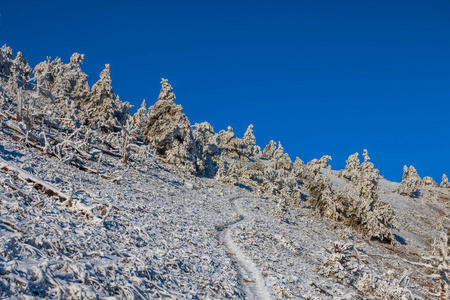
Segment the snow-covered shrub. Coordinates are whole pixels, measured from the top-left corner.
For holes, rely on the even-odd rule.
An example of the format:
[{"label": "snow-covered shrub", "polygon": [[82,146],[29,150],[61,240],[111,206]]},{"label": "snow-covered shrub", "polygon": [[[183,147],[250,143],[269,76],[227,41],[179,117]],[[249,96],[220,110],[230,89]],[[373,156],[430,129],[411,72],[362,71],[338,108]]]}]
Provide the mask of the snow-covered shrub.
[{"label": "snow-covered shrub", "polygon": [[349,285],[354,279],[354,273],[357,273],[358,269],[358,265],[354,259],[351,259],[353,255],[353,245],[350,243],[344,243],[335,241],[333,251],[324,264],[317,269],[317,273],[327,278],[333,278],[337,282],[341,284]]},{"label": "snow-covered shrub", "polygon": [[262,156],[265,158],[271,158],[273,155],[276,149],[276,142],[272,140],[271,140],[268,145],[264,148]]},{"label": "snow-covered shrub", "polygon": [[441,188],[450,188],[450,184],[448,178],[445,174],[443,174],[442,179],[442,181],[440,185]]},{"label": "snow-covered shrub", "polygon": [[149,121],[145,133],[145,141],[154,147],[156,153],[165,158],[170,162],[175,164],[185,171],[193,174],[197,170],[196,162],[198,154],[196,150],[194,138],[189,119],[187,118],[181,105],[176,105],[174,101],[175,97],[171,86],[166,79],[162,79],[162,88],[157,102],[150,108]]},{"label": "snow-covered shrub", "polygon": [[398,228],[398,224],[396,220],[390,205],[380,200],[377,195],[377,178],[372,174],[368,173],[364,173],[359,180],[346,188],[344,192],[337,193],[335,201],[339,201],[346,204],[346,210],[342,211],[343,221],[348,225],[363,233],[366,236],[393,243],[395,238],[392,232],[393,228]]},{"label": "snow-covered shrub", "polygon": [[418,187],[421,185],[422,181],[415,168],[412,165],[408,170],[408,166],[404,166],[403,171],[404,173],[402,178],[401,184],[398,190],[397,191],[400,195],[412,197],[416,197],[419,195],[420,191]]},{"label": "snow-covered shrub", "polygon": [[345,243],[336,241],[332,250],[327,250],[330,255],[323,265],[319,266],[315,272],[327,278],[331,278],[335,282],[356,288],[358,292],[366,296],[372,295],[388,300],[395,300],[400,299],[404,300],[415,299],[407,287],[408,283],[407,271],[398,279],[392,275],[394,271],[388,271],[387,276],[377,276],[372,268],[367,264],[361,264],[360,256],[355,246],[351,243]]},{"label": "snow-covered shrub", "polygon": [[284,214],[285,216],[286,210],[286,205],[281,201],[279,201],[270,211],[271,215],[280,221],[285,221]]},{"label": "snow-covered shrub", "polygon": [[59,57],[52,61],[49,58],[45,61],[38,64],[33,71],[36,84],[36,98],[40,98],[40,104],[44,110],[52,113],[48,117],[56,117],[56,121],[73,127],[77,127],[81,124],[89,124],[89,117],[85,107],[87,98],[90,93],[90,88],[87,80],[88,76],[80,69],[84,59],[84,54],[75,53],[71,56],[70,63],[64,64]]},{"label": "snow-covered shrub", "polygon": [[422,259],[427,263],[409,262],[411,264],[424,267],[432,270],[431,278],[440,282],[440,292],[437,296],[441,299],[450,299],[450,258],[448,254],[449,249],[448,244],[449,239],[447,233],[443,230],[440,234],[439,239],[437,243],[435,243],[437,255],[429,256],[423,256]]},{"label": "snow-covered shrub", "polygon": [[433,178],[429,176],[425,176],[422,180],[422,184],[425,186],[430,187],[438,187],[438,185],[434,180]]},{"label": "snow-covered shrub", "polygon": [[193,127],[193,135],[195,140],[196,146],[198,151],[204,155],[209,155],[211,158],[220,156],[219,142],[220,140],[218,134],[214,132],[214,129],[210,123],[206,122],[196,123]]}]

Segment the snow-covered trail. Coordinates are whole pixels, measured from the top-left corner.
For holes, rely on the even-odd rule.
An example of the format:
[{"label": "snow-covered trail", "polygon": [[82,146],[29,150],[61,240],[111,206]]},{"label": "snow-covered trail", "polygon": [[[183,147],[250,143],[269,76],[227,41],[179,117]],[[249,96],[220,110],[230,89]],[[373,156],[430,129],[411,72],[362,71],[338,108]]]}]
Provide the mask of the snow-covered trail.
[{"label": "snow-covered trail", "polygon": [[220,236],[221,242],[228,248],[230,255],[236,258],[236,260],[239,270],[246,287],[248,299],[273,299],[269,290],[271,290],[263,276],[261,268],[256,265],[252,260],[248,258],[234,240],[231,234],[232,230],[236,227],[252,220],[252,218],[242,207],[239,200],[246,199],[243,197],[234,197],[229,200],[237,213],[240,217],[237,221],[225,227]]}]

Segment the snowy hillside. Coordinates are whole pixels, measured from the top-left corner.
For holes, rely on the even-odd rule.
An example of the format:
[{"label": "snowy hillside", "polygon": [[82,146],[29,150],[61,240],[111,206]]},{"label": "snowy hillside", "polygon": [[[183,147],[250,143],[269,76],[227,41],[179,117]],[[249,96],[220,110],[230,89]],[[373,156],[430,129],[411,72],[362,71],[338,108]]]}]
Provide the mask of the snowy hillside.
[{"label": "snowy hillside", "polygon": [[414,167],[405,168],[403,183],[390,182],[382,178],[371,162],[366,149],[361,164],[358,154],[350,155],[345,170],[337,171],[331,169],[328,155],[305,164],[299,157],[293,162],[280,143],[272,142],[262,150],[257,144],[250,125],[243,138],[236,137],[231,127],[216,133],[208,122],[191,125],[167,80],[163,79],[161,92],[156,103],[147,109],[146,103],[131,117],[129,103],[121,101],[114,93],[108,64],[95,85],[89,87],[86,74],[80,69],[84,56],[76,53],[66,65],[59,59],[44,61],[32,69],[20,52],[14,57],[10,48],[3,46],[0,55],[0,299],[11,299],[319,299],[449,299],[448,241],[450,193],[448,179],[444,177],[440,188],[430,177],[421,179]]}]

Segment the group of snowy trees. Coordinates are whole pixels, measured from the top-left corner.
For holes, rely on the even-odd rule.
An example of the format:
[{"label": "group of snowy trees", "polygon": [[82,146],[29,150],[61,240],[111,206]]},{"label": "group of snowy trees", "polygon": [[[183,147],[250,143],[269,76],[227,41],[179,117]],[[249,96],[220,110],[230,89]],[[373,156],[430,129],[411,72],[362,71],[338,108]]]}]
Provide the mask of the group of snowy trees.
[{"label": "group of snowy trees", "polygon": [[377,192],[379,176],[378,171],[370,161],[367,150],[363,151],[364,162],[360,163],[357,152],[349,157],[345,169],[340,172],[338,176],[349,182],[343,190],[337,190],[331,183],[328,177],[319,173],[310,182],[310,192],[312,208],[320,215],[330,219],[342,222],[369,237],[394,242],[393,228],[398,227],[390,205],[383,202],[378,198]]},{"label": "group of snowy trees", "polygon": [[[379,199],[377,193],[379,176],[365,149],[363,155],[365,161],[361,164],[357,153],[349,156],[345,170],[340,171],[339,177],[348,182],[344,190],[337,190],[324,172],[331,167],[327,164],[331,157],[326,155],[319,159],[314,159],[306,164],[299,158],[292,162],[280,142],[270,141],[263,151],[257,145],[251,124],[242,138],[236,136],[232,127],[217,133],[207,121],[192,126],[181,105],[177,105],[172,87],[165,78],[161,80],[162,87],[156,103],[148,109],[145,101],[132,117],[130,103],[121,101],[113,91],[110,67],[107,63],[97,82],[90,88],[87,80],[88,76],[81,69],[84,59],[84,54],[74,53],[66,65],[58,58],[53,60],[49,58],[32,69],[19,51],[14,59],[11,48],[3,46],[0,52],[0,74],[10,88],[3,92],[3,106],[7,103],[21,113],[23,108],[23,98],[36,112],[29,119],[40,115],[61,126],[66,126],[75,130],[86,127],[85,140],[89,140],[90,132],[97,130],[108,136],[103,139],[122,148],[123,161],[127,161],[126,154],[130,145],[148,146],[166,162],[175,166],[184,172],[212,178],[230,185],[243,185],[249,187],[259,195],[279,200],[276,214],[280,215],[287,204],[298,205],[302,199],[301,185],[306,181],[310,190],[310,198],[313,210],[323,216],[347,224],[369,236],[393,242],[392,228],[397,226],[390,206]],[[398,193],[410,196],[417,195],[419,185],[437,186],[433,179],[426,177],[422,180],[413,166],[406,168]],[[441,187],[450,188],[449,180],[444,174]],[[28,98],[20,97],[21,91],[27,91]],[[10,99],[22,99],[16,103]],[[34,79],[35,85],[28,84]]]},{"label": "group of snowy trees", "polygon": [[[419,175],[416,169],[412,166],[408,167],[405,165],[403,169],[403,173],[402,180],[399,187],[397,191],[400,195],[412,197],[418,197],[420,194],[420,186],[429,187],[438,187],[438,185],[432,177],[426,176],[422,179]],[[444,188],[450,188],[450,184],[447,175],[443,174],[441,183],[439,187]]]}]

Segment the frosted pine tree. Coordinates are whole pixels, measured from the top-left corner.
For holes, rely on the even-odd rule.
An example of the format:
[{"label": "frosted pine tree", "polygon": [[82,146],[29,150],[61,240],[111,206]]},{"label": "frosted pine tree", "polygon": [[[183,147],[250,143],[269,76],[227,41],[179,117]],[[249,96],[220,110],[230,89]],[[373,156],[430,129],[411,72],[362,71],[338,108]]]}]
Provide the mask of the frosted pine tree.
[{"label": "frosted pine tree", "polygon": [[253,133],[253,126],[254,125],[250,124],[247,129],[243,137],[243,140],[244,142],[247,146],[251,147],[256,144],[256,139]]},{"label": "frosted pine tree", "polygon": [[213,128],[210,123],[206,122],[196,123],[194,126],[193,134],[195,141],[197,149],[200,153],[206,154],[212,157],[218,156],[220,154],[219,147],[219,134],[215,133]]},{"label": "frosted pine tree", "polygon": [[225,161],[222,156],[221,156],[218,163],[218,169],[216,173],[214,178],[219,181],[223,182],[227,182],[228,173],[227,170],[229,169],[227,169]]},{"label": "frosted pine tree", "polygon": [[171,162],[179,164],[180,161],[184,162],[178,167],[188,172],[193,173],[197,168],[196,162],[198,154],[196,148],[195,142],[190,122],[185,114],[181,105],[176,105],[174,101],[175,97],[171,86],[165,78],[161,80],[162,87],[157,102],[150,108],[149,121],[146,128],[144,140],[154,148],[156,153]]},{"label": "frosted pine tree", "polygon": [[272,140],[271,140],[268,145],[264,148],[262,157],[263,156],[265,158],[272,158],[273,155],[276,149],[276,142]]},{"label": "frosted pine tree", "polygon": [[[347,164],[346,171],[352,171],[346,174],[351,174],[352,181],[344,190],[334,193],[328,179],[322,174],[315,175],[309,186],[311,198],[312,208],[321,215],[342,222],[369,237],[373,237],[382,240],[386,240],[392,243],[395,239],[392,230],[398,226],[390,205],[383,202],[379,199],[377,194],[378,178],[378,170],[373,168],[373,164],[369,162],[367,151],[363,151],[365,160],[362,165],[357,165],[357,154],[351,155]],[[314,172],[313,167],[320,165],[320,160],[310,165],[310,172]]]},{"label": "frosted pine tree", "polygon": [[245,144],[243,140],[236,137],[233,128],[230,126],[228,126],[227,131],[221,130],[219,133],[219,147],[225,150],[225,152],[229,157],[234,158],[241,158],[244,154]]},{"label": "frosted pine tree", "polygon": [[228,183],[234,185],[239,186],[238,169],[238,167],[235,160],[234,159],[231,163],[227,172],[228,178]]},{"label": "frosted pine tree", "polygon": [[27,82],[32,72],[32,68],[29,66],[27,61],[20,51],[18,52],[17,53],[16,58],[12,61],[9,70],[9,77],[10,85],[14,90],[17,88],[24,86]]},{"label": "frosted pine tree", "polygon": [[0,74],[9,77],[10,75],[11,70],[12,62],[14,58],[13,56],[13,52],[11,48],[5,45],[0,49]]},{"label": "frosted pine tree", "polygon": [[296,157],[296,159],[294,163],[293,162],[292,172],[295,177],[300,178],[304,178],[304,174],[305,164],[299,157]]},{"label": "frosted pine tree", "polygon": [[278,147],[274,152],[272,158],[275,169],[279,170],[283,169],[284,170],[290,171],[292,168],[292,162],[288,154],[289,153],[284,153],[284,149],[280,142],[279,141]]},{"label": "frosted pine tree", "polygon": [[400,187],[397,191],[400,195],[412,197],[416,197],[418,196],[420,192],[419,187],[421,185],[422,181],[415,168],[411,165],[409,169],[405,165],[403,170],[404,172]]},{"label": "frosted pine tree", "polygon": [[119,122],[116,116],[116,96],[111,85],[110,65],[106,64],[104,69],[100,74],[100,78],[92,87],[92,91],[86,102],[86,109],[88,113],[88,123],[92,126],[100,129],[105,132],[118,131],[120,127]]},{"label": "frosted pine tree", "polygon": [[434,180],[433,178],[429,176],[425,176],[422,181],[422,184],[427,187],[438,187],[438,185]]},{"label": "frosted pine tree", "polygon": [[358,152],[355,153],[349,156],[346,162],[347,163],[344,169],[340,171],[339,176],[351,181],[357,178],[358,174],[358,169],[360,165],[359,154]]},{"label": "frosted pine tree", "polygon": [[145,132],[145,130],[149,121],[148,112],[145,99],[144,99],[140,107],[135,114],[131,117],[130,124],[134,129],[134,134],[137,136],[143,136]]},{"label": "frosted pine tree", "polygon": [[440,185],[441,188],[450,188],[450,184],[448,178],[445,174],[443,174],[442,179],[442,181]]}]

